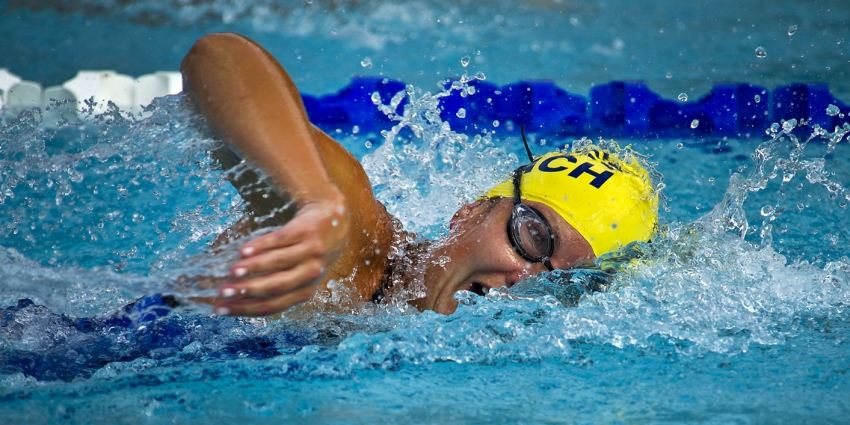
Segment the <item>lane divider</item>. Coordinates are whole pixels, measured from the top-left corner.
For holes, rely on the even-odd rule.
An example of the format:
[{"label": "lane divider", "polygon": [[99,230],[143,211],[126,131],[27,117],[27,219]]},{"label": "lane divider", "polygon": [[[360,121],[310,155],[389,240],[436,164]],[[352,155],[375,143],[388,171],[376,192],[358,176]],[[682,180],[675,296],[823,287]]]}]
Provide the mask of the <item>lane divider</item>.
[{"label": "lane divider", "polygon": [[[772,123],[792,119],[804,119],[812,125],[816,124],[830,131],[850,120],[844,116],[850,112],[850,107],[834,97],[824,84],[797,83],[778,87],[771,92],[764,87],[747,83],[716,83],[710,92],[696,100],[668,100],[651,91],[643,81],[615,81],[592,87],[589,98],[564,91],[550,81],[523,81],[503,86],[476,80],[469,83],[475,93],[463,95],[461,90],[453,90],[450,96],[441,99],[441,119],[450,123],[452,130],[468,133],[477,133],[498,127],[500,132],[519,133],[519,124],[524,122],[526,131],[548,136],[586,136],[625,137],[642,139],[727,137],[746,138],[759,138]],[[381,131],[393,122],[372,103],[375,92],[385,106],[405,86],[403,82],[379,77],[355,77],[348,86],[334,94],[318,97],[301,94],[310,119],[324,129],[349,131],[355,124],[361,132]],[[406,99],[399,104],[397,112],[402,113]]]},{"label": "lane divider", "polygon": [[[802,119],[831,131],[849,121],[850,107],[834,97],[825,84],[797,83],[778,87],[771,91],[763,87],[746,83],[716,83],[709,93],[696,100],[662,98],[641,81],[614,81],[593,87],[588,97],[566,92],[550,81],[523,81],[502,86],[479,80],[468,82],[475,92],[452,90],[450,96],[441,99],[441,119],[448,122],[455,131],[473,133],[485,131],[518,132],[520,123],[524,123],[527,131],[547,136],[590,136],[623,137],[649,139],[683,137],[687,138],[728,137],[746,138],[759,137],[771,123],[791,119]],[[0,106],[7,121],[23,110],[35,107],[45,108],[52,100],[69,99],[73,102],[64,110],[52,110],[53,116],[63,115],[69,118],[85,106],[83,101],[92,98],[97,102],[96,111],[101,113],[106,107],[106,100],[111,101],[123,110],[139,114],[154,98],[183,91],[180,72],[158,72],[134,78],[111,71],[79,71],[75,77],[61,85],[42,89],[40,84],[23,79],[0,68]],[[383,130],[393,123],[373,102],[378,99],[385,105],[406,86],[403,82],[380,77],[354,77],[350,84],[336,93],[318,97],[301,94],[311,121],[328,131],[341,130],[349,133],[356,126],[359,132],[368,133]],[[397,112],[402,113],[406,98],[398,106]],[[446,89],[453,81],[446,81]]]}]

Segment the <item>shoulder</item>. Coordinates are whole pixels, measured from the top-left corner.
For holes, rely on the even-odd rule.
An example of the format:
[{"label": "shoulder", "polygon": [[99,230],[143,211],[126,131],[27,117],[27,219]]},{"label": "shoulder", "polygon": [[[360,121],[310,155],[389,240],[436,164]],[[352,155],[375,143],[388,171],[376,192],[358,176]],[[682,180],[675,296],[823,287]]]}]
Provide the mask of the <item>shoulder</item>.
[{"label": "shoulder", "polygon": [[375,197],[368,177],[360,162],[344,147],[319,129],[315,128],[317,138],[325,163],[332,178],[339,189],[346,197],[351,221],[347,246],[339,260],[335,264],[328,278],[338,280],[350,278],[362,300],[370,300],[379,286],[389,264],[388,255],[400,233],[400,226],[397,221]]}]

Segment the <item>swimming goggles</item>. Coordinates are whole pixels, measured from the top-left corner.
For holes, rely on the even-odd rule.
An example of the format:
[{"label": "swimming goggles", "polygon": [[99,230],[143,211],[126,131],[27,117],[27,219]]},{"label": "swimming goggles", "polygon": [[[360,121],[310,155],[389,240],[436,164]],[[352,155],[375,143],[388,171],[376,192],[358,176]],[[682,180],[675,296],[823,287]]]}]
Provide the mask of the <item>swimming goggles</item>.
[{"label": "swimming goggles", "polygon": [[521,197],[520,188],[522,176],[526,167],[534,166],[534,163],[520,167],[513,172],[514,195],[514,201],[511,215],[507,222],[507,231],[510,243],[515,251],[523,258],[529,261],[543,263],[550,272],[554,270],[550,260],[554,252],[555,236],[547,220],[539,211],[532,207],[521,203]]}]

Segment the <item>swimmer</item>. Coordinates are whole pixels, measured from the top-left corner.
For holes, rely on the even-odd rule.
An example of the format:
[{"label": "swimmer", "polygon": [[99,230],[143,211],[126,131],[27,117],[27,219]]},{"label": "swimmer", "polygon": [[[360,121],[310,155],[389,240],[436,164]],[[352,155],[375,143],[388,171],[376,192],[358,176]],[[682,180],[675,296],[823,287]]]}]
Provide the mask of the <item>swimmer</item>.
[{"label": "swimmer", "polygon": [[[450,315],[458,306],[453,294],[464,289],[481,294],[492,288],[508,287],[536,273],[591,264],[598,257],[635,241],[649,241],[656,227],[658,201],[646,170],[635,161],[621,159],[605,151],[594,149],[579,153],[550,152],[517,169],[509,179],[486,192],[480,199],[462,207],[451,219],[449,233],[443,240],[421,243],[399,228],[398,222],[375,197],[363,167],[344,147],[309,122],[296,86],[279,63],[257,43],[237,34],[221,33],[204,36],[189,50],[181,65],[185,90],[217,135],[229,145],[214,153],[225,168],[240,161],[230,148],[263,171],[278,197],[262,198],[251,192],[244,181],[232,180],[247,204],[247,216],[230,230],[233,235],[246,235],[264,226],[274,229],[241,245],[241,259],[231,266],[231,281],[220,286],[213,311],[222,315],[266,316],[310,300],[319,288],[326,289],[330,281],[349,283],[354,303],[381,302],[416,282],[424,284],[424,296],[409,302],[417,308]],[[282,206],[285,197],[295,205],[295,215],[285,219],[252,220]]]}]

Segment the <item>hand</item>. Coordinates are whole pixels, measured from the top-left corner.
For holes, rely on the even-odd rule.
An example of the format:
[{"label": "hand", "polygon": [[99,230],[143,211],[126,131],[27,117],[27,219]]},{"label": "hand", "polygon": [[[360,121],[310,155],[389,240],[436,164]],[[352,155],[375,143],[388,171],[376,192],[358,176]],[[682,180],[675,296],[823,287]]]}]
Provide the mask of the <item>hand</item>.
[{"label": "hand", "polygon": [[340,194],[331,201],[326,200],[304,203],[290,222],[270,233],[251,240],[241,247],[240,252],[243,258],[231,267],[231,275],[239,281],[223,285],[219,289],[219,294],[224,300],[214,306],[215,313],[221,315],[263,316],[281,312],[292,306],[310,300],[322,278],[339,257],[347,241],[349,225],[349,218],[344,197]]}]

